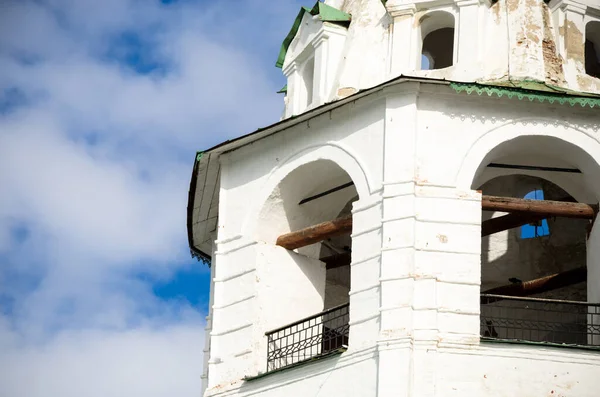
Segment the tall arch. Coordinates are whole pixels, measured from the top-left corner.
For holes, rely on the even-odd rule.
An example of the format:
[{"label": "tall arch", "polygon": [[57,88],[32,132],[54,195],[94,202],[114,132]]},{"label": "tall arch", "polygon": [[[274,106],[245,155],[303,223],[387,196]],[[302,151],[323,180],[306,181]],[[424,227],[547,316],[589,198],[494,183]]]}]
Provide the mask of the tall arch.
[{"label": "tall arch", "polygon": [[527,145],[527,140],[538,138],[547,146],[551,148],[555,157],[566,159],[574,167],[579,169],[585,177],[585,187],[598,200],[600,196],[600,184],[595,181],[600,181],[600,142],[585,132],[568,125],[557,123],[553,120],[521,119],[495,127],[482,135],[472,143],[467,152],[457,173],[455,181],[457,188],[468,190],[473,188],[492,158],[502,157],[503,152],[519,146]]},{"label": "tall arch", "polygon": [[[352,216],[352,208],[357,199],[371,196],[368,178],[362,166],[348,150],[336,144],[327,144],[305,148],[290,156],[271,172],[264,184],[254,213],[246,225],[246,234],[257,241],[257,279],[259,283],[258,305],[262,308],[260,322],[264,332],[274,336],[265,343],[267,351],[278,349],[284,353],[268,363],[268,371],[314,357],[349,344],[350,292],[351,276],[350,265],[353,240],[349,232],[295,249],[286,249],[276,244],[279,236],[343,216]],[[285,335],[288,329],[304,342],[300,345],[289,342]],[[302,326],[293,324],[302,318]],[[321,341],[311,342],[315,337]]]},{"label": "tall arch", "polygon": [[[600,226],[587,220],[569,219],[549,220],[551,230],[560,231],[557,236],[551,232],[536,239],[524,239],[515,229],[504,231],[504,235],[482,238],[482,276],[482,287],[505,291],[507,285],[581,269],[588,282],[584,285],[578,277],[567,284],[553,289],[550,296],[535,296],[554,300],[555,310],[573,313],[572,317],[566,314],[560,319],[554,315],[546,314],[543,321],[555,324],[555,331],[543,330],[520,334],[512,329],[499,329],[491,313],[495,310],[502,310],[502,316],[514,316],[515,324],[523,324],[533,320],[531,312],[516,306],[528,304],[530,310],[535,304],[528,301],[482,298],[481,316],[482,322],[482,335],[548,342],[586,344],[592,343],[585,336],[586,306],[561,307],[560,299],[600,303]],[[596,204],[600,195],[600,142],[584,131],[565,125],[527,119],[501,125],[480,136],[470,147],[456,176],[456,187],[467,190],[482,190],[482,194],[522,198],[531,190],[543,188],[551,200],[573,200]],[[527,170],[501,169],[503,165],[534,167]],[[483,212],[483,222],[503,214]],[[499,321],[507,325],[507,317]],[[512,336],[502,335],[513,331]]]},{"label": "tall arch", "polygon": [[242,229],[242,233],[247,236],[256,236],[256,231],[258,224],[260,213],[264,207],[269,197],[280,182],[292,172],[301,166],[319,160],[326,160],[332,162],[346,173],[352,181],[356,189],[359,199],[363,199],[371,196],[373,183],[371,176],[367,173],[366,168],[358,159],[351,150],[337,143],[328,143],[326,144],[308,146],[294,153],[287,158],[282,160],[278,166],[274,168],[268,176],[261,190],[260,196],[250,204],[251,207],[244,221]]}]

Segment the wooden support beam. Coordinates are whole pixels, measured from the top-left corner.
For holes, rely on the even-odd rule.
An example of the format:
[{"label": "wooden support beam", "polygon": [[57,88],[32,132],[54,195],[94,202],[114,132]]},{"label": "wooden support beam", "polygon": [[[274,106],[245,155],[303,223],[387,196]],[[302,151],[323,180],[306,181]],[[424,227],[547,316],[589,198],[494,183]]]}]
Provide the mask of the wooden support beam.
[{"label": "wooden support beam", "polygon": [[348,266],[351,264],[351,252],[345,252],[338,254],[333,255],[320,259],[320,260],[326,264],[326,269],[334,269],[339,267]]},{"label": "wooden support beam", "polygon": [[[581,267],[567,271],[528,281],[514,283],[490,289],[486,291],[482,292],[482,294],[504,295],[508,296],[523,297],[550,291],[582,282],[587,280],[587,267]],[[481,303],[491,303],[495,301],[501,300],[501,298],[489,298],[481,297]]]},{"label": "wooden support beam", "polygon": [[321,223],[298,231],[292,232],[279,236],[276,242],[277,245],[290,250],[302,247],[325,240],[327,238],[351,233],[352,229],[352,216],[348,214],[348,216],[334,220]]},{"label": "wooden support beam", "polygon": [[591,205],[583,203],[579,203],[543,200],[533,200],[507,197],[489,196],[482,196],[482,197],[482,210],[509,212],[512,213],[521,213],[541,215],[544,217],[553,217],[551,216],[586,219],[593,219],[598,211],[598,204]]},{"label": "wooden support beam", "polygon": [[545,218],[547,216],[536,214],[513,213],[483,221],[481,227],[481,236],[483,237],[503,231],[539,221]]},{"label": "wooden support beam", "polygon": [[330,194],[346,188],[354,185],[355,184],[351,181],[349,182],[344,184],[333,188],[323,192],[304,199],[299,202],[298,205],[301,205],[306,203],[312,201]]},{"label": "wooden support beam", "polygon": [[[593,205],[581,203],[541,200],[532,200],[506,197],[488,196],[483,195],[482,200],[482,210],[499,211],[512,213],[525,214],[532,216],[541,216],[541,219],[548,217],[564,217],[586,219],[594,219],[598,209],[597,203]],[[290,250],[316,243],[331,237],[351,233],[352,229],[352,218],[350,214],[349,216],[325,222],[297,231],[288,233],[278,237],[276,244]],[[514,222],[506,220],[500,221],[493,221],[488,228],[496,231],[500,227],[506,227]],[[532,222],[528,221],[521,224]]]}]

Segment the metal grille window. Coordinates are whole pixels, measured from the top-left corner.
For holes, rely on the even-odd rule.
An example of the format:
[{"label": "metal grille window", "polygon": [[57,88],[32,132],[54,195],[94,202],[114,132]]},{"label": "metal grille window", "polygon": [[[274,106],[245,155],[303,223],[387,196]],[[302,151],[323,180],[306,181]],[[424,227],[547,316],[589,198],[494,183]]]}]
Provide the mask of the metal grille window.
[{"label": "metal grille window", "polygon": [[480,318],[481,336],[494,339],[514,340],[584,346],[593,346],[600,347],[600,304],[560,300],[515,297],[500,295],[481,294],[481,313]]},{"label": "metal grille window", "polygon": [[345,304],[327,310],[316,315],[298,321],[267,333],[268,341],[267,370],[271,371],[317,357],[347,346],[349,331],[349,304]]}]

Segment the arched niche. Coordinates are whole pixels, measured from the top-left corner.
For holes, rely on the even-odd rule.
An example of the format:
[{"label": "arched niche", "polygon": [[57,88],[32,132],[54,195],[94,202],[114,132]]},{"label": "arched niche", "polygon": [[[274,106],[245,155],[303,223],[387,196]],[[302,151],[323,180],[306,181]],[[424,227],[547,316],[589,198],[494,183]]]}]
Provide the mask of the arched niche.
[{"label": "arched niche", "polygon": [[434,70],[446,68],[454,65],[455,61],[455,18],[451,13],[444,11],[433,11],[422,16],[419,22],[419,34],[418,39],[420,47],[420,63],[419,68],[422,70]]},{"label": "arched niche", "polygon": [[593,21],[586,24],[585,44],[585,66],[586,74],[596,78],[600,78],[600,22]]}]

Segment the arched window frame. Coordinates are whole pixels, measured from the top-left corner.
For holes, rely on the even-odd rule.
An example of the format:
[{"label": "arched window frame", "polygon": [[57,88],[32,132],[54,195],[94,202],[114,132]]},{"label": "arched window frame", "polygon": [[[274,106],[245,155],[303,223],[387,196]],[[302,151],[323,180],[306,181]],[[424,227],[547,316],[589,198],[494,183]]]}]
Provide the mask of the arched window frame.
[{"label": "arched window frame", "polygon": [[[420,18],[417,31],[415,47],[419,49],[414,53],[415,59],[414,65],[416,70],[422,70],[422,55],[428,56],[430,63],[432,59],[431,54],[423,54],[423,46],[425,38],[431,33],[442,28],[450,28],[454,29],[454,33],[452,54],[452,65],[451,67],[457,65],[458,55],[458,14],[453,8],[445,7],[446,8],[433,10],[426,13]],[[428,69],[431,70],[441,70],[439,69]]]},{"label": "arched window frame", "polygon": [[[594,19],[596,18],[587,20],[585,26],[584,49],[584,66],[586,74],[592,77],[596,78],[600,78],[600,19]],[[595,49],[596,57],[596,61],[597,67],[593,74],[587,67],[589,61],[588,56],[589,56],[587,48],[590,41]]]}]

